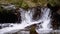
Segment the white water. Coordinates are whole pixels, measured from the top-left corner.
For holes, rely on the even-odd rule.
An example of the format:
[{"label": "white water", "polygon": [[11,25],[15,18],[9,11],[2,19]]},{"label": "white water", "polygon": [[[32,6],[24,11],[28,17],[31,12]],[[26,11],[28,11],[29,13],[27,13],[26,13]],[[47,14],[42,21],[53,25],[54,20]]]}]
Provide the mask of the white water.
[{"label": "white water", "polygon": [[35,30],[38,32],[39,33],[48,33],[53,29],[50,28],[51,24],[50,25],[51,20],[50,16],[51,18],[50,9],[48,8],[41,8],[42,15],[41,13],[42,16],[41,17],[42,22],[39,26],[38,24],[39,28]]},{"label": "white water", "polygon": [[[1,29],[0,30],[0,34],[3,34],[8,32],[11,33],[16,32],[20,30],[26,28],[24,27],[30,26],[34,24],[37,24],[43,22],[42,25],[41,23],[42,28],[39,28],[35,30],[39,33],[40,30],[47,30],[45,29],[50,30],[50,25],[47,24],[50,24],[50,17],[49,12],[50,14],[50,9],[46,8],[43,10],[43,8],[41,8],[42,13],[41,17],[42,18],[36,21],[33,21],[32,17],[34,13],[34,11],[30,10],[26,11],[20,8],[19,12],[21,13],[21,17],[22,21],[21,24],[13,24],[13,27],[8,27]],[[39,26],[40,26],[40,25],[39,24]]]}]

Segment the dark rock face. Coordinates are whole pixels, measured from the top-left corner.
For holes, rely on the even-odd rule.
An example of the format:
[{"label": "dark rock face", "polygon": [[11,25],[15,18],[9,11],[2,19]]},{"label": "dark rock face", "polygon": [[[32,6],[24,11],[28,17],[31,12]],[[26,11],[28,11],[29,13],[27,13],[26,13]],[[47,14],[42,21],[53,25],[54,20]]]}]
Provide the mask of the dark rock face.
[{"label": "dark rock face", "polygon": [[34,12],[33,19],[34,20],[38,20],[40,17],[41,11],[41,7],[39,6],[37,7],[36,7]]},{"label": "dark rock face", "polygon": [[53,19],[52,24],[54,28],[55,29],[59,29],[60,25],[60,15],[58,14],[57,14],[53,16]]},{"label": "dark rock face", "polygon": [[53,7],[52,6],[48,4],[48,7],[52,10],[51,14],[52,12],[52,21],[51,25],[52,23],[52,28],[55,29],[59,29],[60,25],[60,15],[59,11],[60,13],[59,9],[60,11],[60,6],[57,6],[57,5]]},{"label": "dark rock face", "polygon": [[56,27],[53,29],[59,29],[60,25],[60,16],[56,11],[55,14],[53,16],[53,25],[52,23],[53,27]]},{"label": "dark rock face", "polygon": [[4,12],[8,10],[3,10],[3,12],[0,12],[0,23],[15,23],[13,22],[17,21],[17,16],[12,12],[8,12],[10,13]]},{"label": "dark rock face", "polygon": [[[15,5],[8,4],[6,5],[3,4],[3,6],[2,4],[0,8],[3,10],[0,10],[0,23],[18,23],[19,22],[20,23],[22,21],[21,20],[20,14],[17,10],[17,7],[16,9]],[[20,18],[20,19],[17,19],[19,18]],[[20,20],[20,21],[18,21],[18,20]]]}]

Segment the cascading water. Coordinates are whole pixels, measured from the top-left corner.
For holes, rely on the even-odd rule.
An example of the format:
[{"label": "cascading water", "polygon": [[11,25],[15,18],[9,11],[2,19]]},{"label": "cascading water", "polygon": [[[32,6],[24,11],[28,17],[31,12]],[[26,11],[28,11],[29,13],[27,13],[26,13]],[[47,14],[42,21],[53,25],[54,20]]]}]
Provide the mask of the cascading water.
[{"label": "cascading water", "polygon": [[[50,13],[50,9],[49,8],[45,8],[43,9],[43,8],[41,8],[41,12],[42,12],[41,17],[39,20],[35,21],[32,18],[34,13],[34,10],[32,9],[32,10],[28,10],[28,11],[26,11],[20,8],[20,10],[18,10],[21,13],[21,19],[23,20],[21,22],[20,24],[12,24],[13,25],[13,27],[5,27],[5,28],[0,29],[0,34],[8,33],[9,32],[10,33],[16,32],[18,31],[25,28],[25,27],[33,25],[33,24],[38,24],[41,23],[40,25],[37,26],[42,26],[42,28],[39,28],[35,30],[39,33],[39,30],[46,30],[47,29],[47,30],[50,30],[50,25],[47,24],[50,24],[50,21],[51,19],[50,18],[51,15],[48,14]],[[42,22],[42,23],[41,23]]]},{"label": "cascading water", "polygon": [[[40,25],[42,25],[42,29],[47,30],[45,29],[49,30],[50,26],[49,23],[50,25],[50,19],[51,21],[50,14],[50,9],[48,8],[44,8],[46,9],[42,9],[42,11],[43,15],[41,19],[43,20],[43,23]],[[48,27],[48,25],[49,25],[49,26]]]},{"label": "cascading water", "polygon": [[49,31],[53,29],[50,28],[51,24],[51,22],[50,24],[51,20],[50,16],[51,18],[50,9],[48,8],[41,8],[41,13],[42,11],[41,17],[42,23],[38,25],[39,27],[39,28],[35,30],[39,33],[46,33],[51,32]]},{"label": "cascading water", "polygon": [[22,23],[25,23],[23,22],[28,23],[32,22],[32,20],[33,12],[31,10],[25,11],[24,12],[21,8],[20,12],[21,10],[21,15]]},{"label": "cascading water", "polygon": [[26,10],[21,9],[19,10],[17,10],[21,13],[21,17],[22,21],[20,24],[9,24],[14,26],[12,27],[7,27],[0,29],[0,34],[9,33],[7,32],[11,33],[16,32],[22,29],[23,29],[28,26],[42,22],[41,21],[41,20],[33,22],[32,20],[32,16],[33,14],[32,10],[24,11]]}]

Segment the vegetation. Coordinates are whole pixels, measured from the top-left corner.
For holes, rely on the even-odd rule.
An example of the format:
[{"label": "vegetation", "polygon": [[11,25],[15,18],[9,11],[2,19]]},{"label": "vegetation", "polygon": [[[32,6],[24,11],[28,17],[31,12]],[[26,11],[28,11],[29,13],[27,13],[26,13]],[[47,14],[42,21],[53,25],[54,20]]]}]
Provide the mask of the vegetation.
[{"label": "vegetation", "polygon": [[60,0],[0,0],[0,4],[5,3],[3,4],[7,4],[11,3],[19,7],[27,8],[30,7],[43,6],[47,6],[48,3],[52,5],[50,6],[60,5]]}]

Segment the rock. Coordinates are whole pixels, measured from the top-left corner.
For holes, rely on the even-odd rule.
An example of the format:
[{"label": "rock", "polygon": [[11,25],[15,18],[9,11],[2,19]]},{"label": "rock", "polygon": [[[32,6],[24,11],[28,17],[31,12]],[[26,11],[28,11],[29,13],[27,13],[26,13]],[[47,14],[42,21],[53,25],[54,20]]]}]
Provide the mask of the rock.
[{"label": "rock", "polygon": [[60,8],[57,12],[60,16]]},{"label": "rock", "polygon": [[2,5],[3,8],[7,10],[9,10],[16,9],[15,5],[8,4],[6,5]]}]

